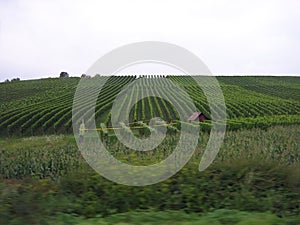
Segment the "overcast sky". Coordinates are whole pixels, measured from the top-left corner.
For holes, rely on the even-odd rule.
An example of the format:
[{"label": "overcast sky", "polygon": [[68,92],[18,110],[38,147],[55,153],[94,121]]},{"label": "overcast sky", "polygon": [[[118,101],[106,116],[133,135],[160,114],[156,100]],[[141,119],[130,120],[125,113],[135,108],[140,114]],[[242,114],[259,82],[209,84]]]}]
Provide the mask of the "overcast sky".
[{"label": "overcast sky", "polygon": [[[237,74],[300,75],[300,0],[198,0],[165,0],[161,1],[155,0],[150,1],[138,0],[134,1],[114,0],[101,1],[79,0],[0,0],[0,81],[17,77],[24,79],[47,77],[57,77],[61,71],[66,71],[73,76],[79,76],[83,73],[101,56],[113,49],[129,43],[141,41],[162,41],[172,43],[190,50],[203,60],[213,74]],[[172,69],[154,65],[143,67],[139,65],[125,71],[125,73],[176,73]]]}]

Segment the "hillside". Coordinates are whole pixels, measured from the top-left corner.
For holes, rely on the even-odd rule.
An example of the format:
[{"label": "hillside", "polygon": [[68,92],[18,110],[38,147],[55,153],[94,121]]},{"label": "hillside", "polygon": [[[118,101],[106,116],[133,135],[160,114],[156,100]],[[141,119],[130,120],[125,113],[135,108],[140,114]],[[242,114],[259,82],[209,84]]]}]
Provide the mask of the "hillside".
[{"label": "hillside", "polygon": [[[75,91],[80,78],[49,78],[45,79],[24,81],[18,81],[6,83],[0,83],[0,135],[5,136],[16,135],[20,136],[27,135],[35,135],[55,133],[72,133],[72,104]],[[224,95],[227,109],[227,116],[229,127],[233,127],[237,124],[251,124],[266,123],[271,124],[300,123],[300,77],[250,77],[217,77]],[[155,116],[159,116],[168,121],[178,120],[178,114],[172,105],[168,102],[160,98],[147,97],[135,104],[129,116],[130,122],[135,121],[147,121]],[[115,76],[110,78],[103,88],[96,105],[95,115],[97,125],[102,122],[110,127],[110,110],[114,100],[123,87],[138,79],[134,76]],[[210,110],[205,96],[201,90],[190,77],[176,76],[168,76],[167,79],[173,81],[185,90],[193,100],[198,111],[201,111],[210,116]],[[166,78],[158,77],[150,77],[152,78],[143,79],[139,89],[131,92],[129,101],[133,101],[138,97],[134,94],[138,91],[144,93],[150,93],[161,88],[168,90],[169,86]],[[183,97],[175,100],[184,105],[187,100]]]}]

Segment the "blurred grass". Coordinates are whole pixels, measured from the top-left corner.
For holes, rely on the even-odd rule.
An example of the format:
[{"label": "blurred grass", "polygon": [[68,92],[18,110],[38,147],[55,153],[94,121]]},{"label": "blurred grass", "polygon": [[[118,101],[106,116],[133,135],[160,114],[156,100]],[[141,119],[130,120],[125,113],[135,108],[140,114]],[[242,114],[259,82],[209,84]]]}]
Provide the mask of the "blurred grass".
[{"label": "blurred grass", "polygon": [[[51,224],[59,225],[63,225],[67,224],[72,225],[113,225],[169,225],[220,225],[295,225],[300,223],[300,217],[290,218],[280,218],[269,213],[253,213],[234,210],[216,210],[216,211],[200,216],[196,214],[188,214],[184,212],[178,211],[154,212],[139,212],[137,211],[113,215],[105,218],[89,218],[89,219],[68,214],[60,214],[54,217],[45,218],[40,221],[44,224],[53,225]],[[16,220],[9,224],[21,224],[22,221]]]},{"label": "blurred grass", "polygon": [[[142,187],[132,187],[116,184],[95,173],[87,164],[81,155],[72,136],[48,136],[25,138],[0,139],[0,224],[240,224],[275,224],[300,224],[298,217],[300,213],[300,148],[300,125],[272,127],[266,130],[255,129],[233,132],[227,132],[225,140],[217,158],[209,168],[203,172],[198,171],[199,161],[202,155],[209,137],[206,133],[201,134],[196,152],[188,164],[179,172],[169,179],[154,185]],[[107,144],[113,155],[127,162],[140,163],[154,163],[163,159],[171,153],[178,136],[174,135],[168,137],[154,152],[143,154],[128,150],[121,144],[110,139]],[[150,212],[135,212],[145,210]]]}]

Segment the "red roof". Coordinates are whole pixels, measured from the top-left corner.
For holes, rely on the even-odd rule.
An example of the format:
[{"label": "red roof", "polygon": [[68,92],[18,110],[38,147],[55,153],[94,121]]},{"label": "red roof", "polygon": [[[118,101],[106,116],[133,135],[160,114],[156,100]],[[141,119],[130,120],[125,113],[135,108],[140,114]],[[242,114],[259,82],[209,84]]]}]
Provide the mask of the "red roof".
[{"label": "red roof", "polygon": [[190,121],[195,121],[201,114],[205,115],[201,112],[195,112],[187,119]]}]

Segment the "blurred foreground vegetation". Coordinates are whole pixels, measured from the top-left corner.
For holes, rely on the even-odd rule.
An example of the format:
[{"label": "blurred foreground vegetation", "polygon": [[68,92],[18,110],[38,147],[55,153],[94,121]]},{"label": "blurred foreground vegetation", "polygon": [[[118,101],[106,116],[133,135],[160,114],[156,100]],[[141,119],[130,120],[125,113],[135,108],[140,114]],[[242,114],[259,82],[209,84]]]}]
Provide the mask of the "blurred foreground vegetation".
[{"label": "blurred foreground vegetation", "polygon": [[[260,225],[275,225],[298,224],[300,223],[300,217],[288,218],[280,218],[270,213],[260,213],[246,212],[235,210],[230,210],[223,209],[201,215],[193,213],[186,213],[181,211],[147,212],[136,211],[113,215],[103,218],[86,218],[68,214],[59,214],[49,218],[45,218],[41,220],[41,223],[46,224],[53,224],[57,225],[70,224],[87,225],[87,224],[110,225],[171,225],[222,225],[253,225],[251,224]],[[19,223],[16,219],[13,224]]]},{"label": "blurred foreground vegetation", "polygon": [[[300,212],[300,129],[299,125],[270,127],[266,130],[257,129],[227,132],[225,140],[216,160],[208,169],[200,173],[197,168],[209,137],[208,133],[202,133],[195,154],[187,165],[179,172],[169,179],[154,185],[142,187],[132,187],[113,183],[93,171],[86,163],[79,152],[72,136],[48,136],[13,139],[0,139],[0,224],[138,224],[300,224],[299,216]],[[114,156],[128,163],[140,165],[147,165],[160,161],[171,153],[174,145],[178,142],[175,134],[167,137],[157,149],[146,154],[137,153],[129,150],[112,138],[108,138],[106,143],[108,148]]]}]

